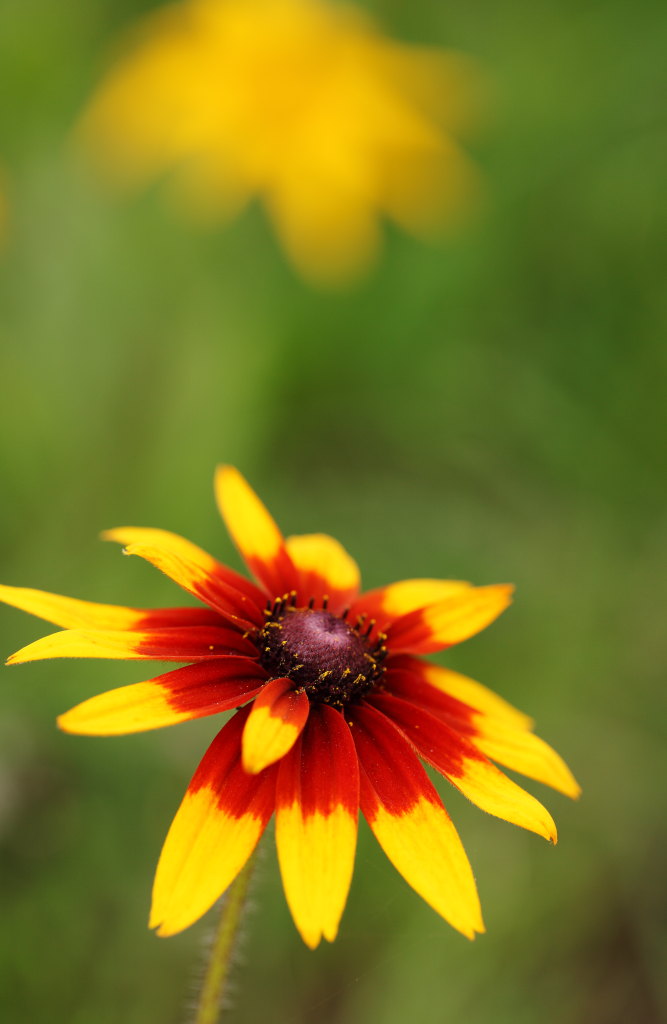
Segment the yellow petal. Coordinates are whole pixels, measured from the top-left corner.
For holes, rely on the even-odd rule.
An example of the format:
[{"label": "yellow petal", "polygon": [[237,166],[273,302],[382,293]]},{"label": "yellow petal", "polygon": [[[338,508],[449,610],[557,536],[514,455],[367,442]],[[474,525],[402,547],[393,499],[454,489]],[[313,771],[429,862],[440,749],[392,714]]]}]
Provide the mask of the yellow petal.
[{"label": "yellow petal", "polygon": [[408,883],[429,905],[455,928],[471,939],[484,930],[473,874],[466,854],[457,832],[444,808],[427,799],[421,798],[411,808],[399,814],[390,813],[386,808],[378,807],[374,812],[364,813],[373,832],[388,858]]},{"label": "yellow petal", "polygon": [[360,760],[361,809],[377,839],[391,861],[408,883],[420,896],[455,928],[471,939],[484,929],[478,895],[471,867],[458,835],[431,782],[407,739],[385,716],[369,706],[360,705],[352,713],[352,734]]},{"label": "yellow petal", "polygon": [[276,812],[276,839],[280,867],[286,898],[295,923],[304,942],[312,949],[316,948],[322,937],[334,942],[352,878],[357,835],[357,821],[344,808],[335,809],[325,815],[317,812],[305,817],[296,804]]},{"label": "yellow petal", "polygon": [[403,699],[378,692],[373,698],[373,704],[402,730],[423,758],[439,771],[476,805],[492,814],[537,833],[554,842],[557,838],[556,827],[548,811],[533,797],[509,779],[477,749],[475,738],[464,734],[423,709]]},{"label": "yellow petal", "polygon": [[349,605],[358,592],[360,581],[360,572],[356,563],[337,540],[325,534],[308,534],[288,537],[285,543],[288,552],[299,574],[298,592],[305,605],[311,597],[318,603],[327,596],[331,610],[335,612]]},{"label": "yellow petal", "polygon": [[148,659],[184,662],[224,657],[230,654],[257,654],[253,644],[239,633],[225,628],[192,626],[180,628],[159,628],[140,631],[90,630],[66,630],[41,638],[7,658],[8,665],[50,658],[70,658]]},{"label": "yellow petal", "polygon": [[262,669],[250,659],[231,657],[187,665],[147,681],[115,689],[90,698],[57,718],[59,728],[66,732],[87,735],[119,735],[169,726],[183,721],[234,709],[255,695],[263,684],[265,675]]},{"label": "yellow petal", "polygon": [[107,629],[130,629],[141,621],[148,613],[137,609],[89,602],[38,590],[0,585],[0,600],[9,605],[39,617],[64,628],[84,628],[89,627]]},{"label": "yellow petal", "polygon": [[397,617],[420,608],[439,602],[471,588],[471,584],[465,581],[433,579],[403,579],[365,595],[380,594],[383,611],[390,617]]},{"label": "yellow petal", "polygon": [[318,180],[305,177],[300,181],[296,177],[290,182],[283,179],[266,198],[267,209],[289,259],[304,277],[316,284],[335,287],[354,282],[366,272],[376,257],[381,241],[376,214],[365,195],[356,195],[337,181],[335,167],[324,171],[320,165]]},{"label": "yellow petal", "polygon": [[136,555],[145,559],[173,580],[189,593],[218,611],[224,616],[251,628],[264,622],[262,611],[266,598],[254,585],[218,562],[197,546],[175,534],[160,530],[133,528],[120,528],[103,533],[104,539],[117,541],[125,545],[125,555]]},{"label": "yellow petal", "polygon": [[489,688],[478,682],[457,672],[423,660],[406,655],[401,655],[392,660],[392,666],[414,672],[421,678],[440,691],[489,716],[505,720],[517,728],[526,730],[532,728],[533,720],[523,712],[516,708]]},{"label": "yellow petal", "polygon": [[249,776],[240,766],[240,733],[246,718],[245,710],[236,714],[223,728],[211,745],[194,776],[169,831],[161,853],[154,882],[150,926],[157,929],[160,936],[172,935],[186,928],[204,914],[231,883],[245,864],[257,843],[273,811],[275,788],[275,768],[256,776]]},{"label": "yellow petal", "polygon": [[388,646],[395,651],[404,650],[420,653],[426,653],[442,649],[465,640],[484,629],[500,615],[512,601],[513,585],[502,584],[466,589],[460,594],[406,615],[394,621],[388,630]]},{"label": "yellow petal", "polygon": [[138,527],[119,527],[105,531],[101,534],[102,539],[119,543],[125,546],[136,545],[145,545],[168,551],[175,557],[180,557],[184,562],[197,566],[206,574],[214,573],[218,565],[217,560],[195,544],[177,534],[162,529]]},{"label": "yellow petal", "polygon": [[282,534],[266,508],[239,472],[233,466],[219,466],[215,478],[215,492],[219,508],[228,530],[250,570],[264,585],[271,596],[279,597],[293,589],[296,582],[295,570],[287,552]]},{"label": "yellow petal", "polygon": [[59,728],[65,732],[83,735],[121,735],[176,724],[194,716],[187,712],[174,710],[169,703],[168,694],[157,683],[143,682],[115,689],[96,696],[85,701],[58,717],[57,722]]},{"label": "yellow petal", "polygon": [[285,895],[296,925],[305,943],[314,949],[323,937],[329,941],[335,940],[352,878],[356,846],[359,797],[359,778],[357,758],[349,727],[340,713],[324,705],[313,707],[306,727],[292,750],[281,760],[276,790],[276,845]]},{"label": "yellow petal", "polygon": [[149,926],[156,929],[161,937],[171,936],[185,929],[206,912],[232,882],[243,867],[254,849],[264,829],[264,822],[251,812],[236,818],[219,809],[215,792],[201,790],[193,794],[186,794],[167,836],[158,865],[153,892],[153,899]]},{"label": "yellow petal", "polygon": [[493,765],[488,762],[480,760],[466,760],[462,768],[461,774],[447,776],[456,787],[477,806],[491,814],[538,834],[555,844],[557,840],[557,829],[552,817],[540,802],[512,781]]},{"label": "yellow petal", "polygon": [[293,746],[307,720],[310,704],[307,696],[303,690],[297,691],[289,678],[273,679],[266,684],[254,702],[243,733],[242,749],[243,767],[246,772],[256,774],[283,757]]},{"label": "yellow petal", "polygon": [[475,725],[478,730],[478,734],[473,741],[476,747],[493,760],[532,779],[546,784],[572,798],[576,798],[581,794],[581,789],[565,762],[549,745],[533,733],[517,729],[510,724],[478,714],[475,718]]},{"label": "yellow petal", "polygon": [[430,579],[409,579],[396,582],[364,593],[353,604],[350,611],[350,621],[354,621],[357,616],[365,615],[368,620],[372,619],[376,621],[378,630],[386,629],[388,624],[404,615],[456,595],[471,588],[471,584],[463,581]]}]

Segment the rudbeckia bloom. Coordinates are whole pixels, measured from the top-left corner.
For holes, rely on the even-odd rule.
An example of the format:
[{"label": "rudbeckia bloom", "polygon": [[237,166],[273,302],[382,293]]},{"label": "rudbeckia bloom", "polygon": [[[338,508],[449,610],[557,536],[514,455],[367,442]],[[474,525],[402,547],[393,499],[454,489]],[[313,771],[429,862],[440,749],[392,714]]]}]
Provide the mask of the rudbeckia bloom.
[{"label": "rudbeckia bloom", "polygon": [[358,565],[333,538],[320,534],[285,537],[238,471],[222,466],[216,474],[216,494],[222,516],[256,582],[250,582],[183,538],[158,529],[120,528],[103,535],[152,563],[202,603],[199,607],[146,610],[90,603],[34,590],[2,586],[0,599],[65,628],[18,651],[9,664],[53,657],[149,659],[187,663],[171,672],[88,699],[58,718],[63,731],[91,735],[112,735],[147,730],[236,709],[214,739],[194,775],[167,836],[156,872],[150,923],[163,936],[181,931],[205,913],[241,871],[274,812],[278,858],[287,901],[300,934],[310,947],[335,938],[352,878],[359,808],[391,862],[416,892],[454,927],[470,938],[484,930],[474,878],[462,843],[421,761],[429,763],[480,808],[555,841],[556,829],[548,810],[494,766],[495,761],[574,797],[580,789],[560,757],[531,731],[531,720],[477,682],[420,657],[464,640],[490,624],[509,604],[512,587],[427,579],[406,580],[360,594]]},{"label": "rudbeckia bloom", "polygon": [[475,77],[463,58],[434,49],[403,45],[382,35],[368,15],[352,6],[318,0],[184,0],[144,19],[135,38],[103,79],[83,116],[79,137],[103,176],[112,184],[135,188],[172,171],[171,192],[199,221],[213,222],[234,216],[253,196],[261,198],[289,259],[308,278],[330,283],[356,275],[370,264],[380,244],[379,220],[384,214],[413,234],[427,233],[467,202],[474,175],[454,137],[471,117]]}]

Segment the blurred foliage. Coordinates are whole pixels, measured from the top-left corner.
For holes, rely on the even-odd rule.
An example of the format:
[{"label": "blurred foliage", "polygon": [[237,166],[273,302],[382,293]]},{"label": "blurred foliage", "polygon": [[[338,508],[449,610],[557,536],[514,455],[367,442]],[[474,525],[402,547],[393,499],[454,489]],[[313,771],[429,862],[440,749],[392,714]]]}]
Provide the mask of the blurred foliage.
[{"label": "blurred foliage", "polygon": [[[468,1024],[653,1024],[664,1018],[665,890],[661,887],[666,831],[660,790],[664,776],[665,554],[664,250],[667,155],[663,102],[667,11],[657,2],[442,4],[376,0],[370,5],[392,36],[470,52],[488,69],[494,103],[475,155],[488,183],[484,209],[460,236],[429,248],[391,232],[383,261],[365,284],[338,296],[313,293],[288,270],[259,210],[252,209],[227,230],[197,235],[171,217],[153,194],[128,204],[108,200],[75,164],[66,140],[125,22],[155,5],[145,2],[5,0],[0,15],[0,157],[9,215],[0,271],[2,381],[2,579],[118,604],[174,604],[175,590],[162,576],[94,540],[100,528],[130,524],[173,528],[238,566],[214,510],[210,477],[220,459],[239,464],[288,532],[322,529],[337,535],[360,561],[368,586],[404,576],[433,575],[518,583],[517,604],[495,627],[446,658],[536,716],[540,733],[567,758],[585,789],[579,804],[541,792],[560,828],[556,849],[445,794],[477,873],[488,933],[470,945],[438,919],[402,882],[364,829],[350,901],[337,944],[311,953],[301,945],[285,906],[269,836],[239,977],[234,1022],[433,1024],[464,1017]],[[96,691],[146,677],[133,664],[61,662],[4,669],[0,745],[0,990],[4,1018],[14,1024],[145,1024],[182,1021],[205,923],[174,939],[159,941],[145,929],[152,872],[172,814],[215,724],[212,720],[144,736],[96,741],[60,735],[52,723],[57,713]],[[6,608],[0,617],[0,648],[8,653],[42,634],[41,624]]]}]

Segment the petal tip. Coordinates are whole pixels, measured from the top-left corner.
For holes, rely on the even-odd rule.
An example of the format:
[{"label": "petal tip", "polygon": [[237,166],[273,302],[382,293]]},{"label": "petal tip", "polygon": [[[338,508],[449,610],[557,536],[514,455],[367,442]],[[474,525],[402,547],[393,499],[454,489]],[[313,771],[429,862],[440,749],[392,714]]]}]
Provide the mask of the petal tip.
[{"label": "petal tip", "polygon": [[75,714],[76,708],[63,713],[56,717],[56,725],[58,729],[68,734],[87,735],[96,735],[95,731],[88,731],[80,723],[77,727],[76,715]]},{"label": "petal tip", "polygon": [[579,800],[582,794],[582,787],[572,778],[564,781],[561,780],[559,785],[552,788],[554,788],[563,795],[575,801]]},{"label": "petal tip", "polygon": [[470,941],[475,941],[478,935],[486,933],[486,929],[481,916],[481,909],[477,906],[477,911],[474,915],[473,919],[468,918],[465,922],[459,921],[455,923],[451,921],[450,922],[457,931]]},{"label": "petal tip", "polygon": [[167,920],[164,913],[158,913],[152,908],[150,912],[148,924],[149,929],[153,930],[156,936],[160,938],[168,938],[174,936],[185,929],[181,926],[170,925]]},{"label": "petal tip", "polygon": [[458,930],[470,941],[475,941],[478,935],[485,934],[486,930],[481,914],[481,908],[478,902],[472,921],[463,927],[459,926]]},{"label": "petal tip", "polygon": [[544,806],[535,801],[542,813],[536,818],[532,824],[522,824],[522,827],[526,827],[534,833],[543,837],[546,841],[555,846],[558,841],[558,836],[557,827],[554,820]]},{"label": "petal tip", "polygon": [[310,933],[307,933],[302,930],[299,930],[302,939],[305,944],[310,950],[314,950],[319,946],[322,936],[322,935],[319,931]]},{"label": "petal tip", "polygon": [[121,527],[102,531],[99,536],[101,540],[106,541],[119,543],[123,545],[122,553],[126,554],[130,553],[128,549],[131,546],[126,543],[127,529]]},{"label": "petal tip", "polygon": [[235,467],[230,464],[224,463],[217,464],[214,474],[214,486],[217,488],[222,487],[229,481],[233,479],[242,479],[240,473]]}]

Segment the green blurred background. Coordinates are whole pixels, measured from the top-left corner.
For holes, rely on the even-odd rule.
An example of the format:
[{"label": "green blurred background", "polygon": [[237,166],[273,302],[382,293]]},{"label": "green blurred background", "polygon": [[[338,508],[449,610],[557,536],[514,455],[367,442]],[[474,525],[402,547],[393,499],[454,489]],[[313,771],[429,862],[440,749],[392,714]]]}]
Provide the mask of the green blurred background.
[{"label": "green blurred background", "polygon": [[[517,604],[496,626],[445,659],[536,716],[539,732],[565,756],[585,789],[578,805],[533,785],[560,825],[558,848],[480,812],[453,792],[445,795],[476,870],[488,933],[470,945],[412,894],[363,827],[354,883],[338,942],[310,953],[300,942],[283,901],[271,834],[267,839],[230,1022],[290,1024],[436,1024],[463,1019],[469,1024],[651,1024],[665,1018],[664,847],[665,485],[665,240],[667,160],[662,72],[667,34],[665,5],[531,0],[461,4],[376,0],[370,5],[397,38],[456,47],[477,57],[489,73],[493,100],[485,133],[471,147],[488,183],[485,206],[462,234],[430,249],[389,230],[384,258],[370,278],[350,293],[316,293],[293,276],[258,209],[222,232],[198,233],[171,218],[155,194],[124,204],[103,195],[73,163],[65,142],[118,30],[151,2],[4,0],[0,16],[0,156],[12,221],[1,261],[2,581],[131,605],[181,603],[172,585],[148,566],[96,541],[98,530],[118,525],[153,525],[178,531],[238,566],[213,505],[211,478],[217,461],[233,461],[246,473],[287,532],[323,530],[338,536],[359,560],[368,586],[407,576],[447,576],[517,583]],[[54,715],[91,694],[151,675],[137,663],[55,662],[2,670],[0,733],[0,993],[7,1024],[179,1024],[192,1000],[196,964],[211,917],[175,939],[158,940],[145,929],[152,874],[164,835],[195,764],[217,725],[210,720],[158,733],[106,740],[66,736],[55,729]],[[20,612],[0,613],[0,649],[7,654],[49,630]]]}]

